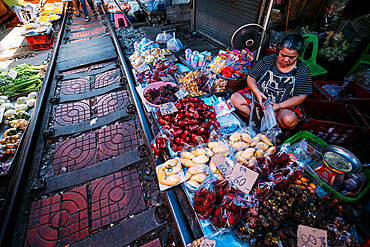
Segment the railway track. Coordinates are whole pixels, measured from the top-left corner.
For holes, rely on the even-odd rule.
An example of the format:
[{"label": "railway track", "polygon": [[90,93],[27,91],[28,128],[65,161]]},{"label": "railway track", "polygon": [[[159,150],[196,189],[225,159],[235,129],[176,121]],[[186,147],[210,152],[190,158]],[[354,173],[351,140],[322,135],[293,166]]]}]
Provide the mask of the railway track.
[{"label": "railway track", "polygon": [[65,8],[62,24],[55,43],[48,68],[28,130],[14,160],[17,164],[8,188],[7,196],[1,212],[1,223],[0,240],[2,246],[141,246],[147,244],[151,246],[180,246],[188,243],[202,235],[183,190],[179,187],[160,193],[156,179],[155,170],[156,163],[162,162],[152,157],[148,145],[158,130],[143,107],[135,89],[135,83],[115,31],[102,8],[99,15],[92,17],[90,22],[86,23],[83,17],[76,17],[72,9]]}]

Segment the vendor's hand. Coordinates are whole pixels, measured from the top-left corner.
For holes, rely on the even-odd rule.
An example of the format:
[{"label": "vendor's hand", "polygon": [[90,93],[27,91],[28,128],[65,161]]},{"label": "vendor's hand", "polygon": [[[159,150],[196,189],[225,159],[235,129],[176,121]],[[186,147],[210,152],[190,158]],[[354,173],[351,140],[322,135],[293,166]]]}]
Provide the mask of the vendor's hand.
[{"label": "vendor's hand", "polygon": [[266,101],[267,97],[261,92],[258,92],[256,95],[256,97],[263,110],[264,110],[263,101],[264,98]]},{"label": "vendor's hand", "polygon": [[280,109],[280,107],[279,103],[275,103],[271,102],[269,103],[273,106],[273,110],[276,111]]}]

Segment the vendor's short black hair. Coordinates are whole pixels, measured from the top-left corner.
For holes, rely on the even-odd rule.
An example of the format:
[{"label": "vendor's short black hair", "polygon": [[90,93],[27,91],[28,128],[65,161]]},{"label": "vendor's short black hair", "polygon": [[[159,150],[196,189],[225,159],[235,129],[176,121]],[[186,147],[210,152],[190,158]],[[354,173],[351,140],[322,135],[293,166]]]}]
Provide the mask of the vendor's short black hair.
[{"label": "vendor's short black hair", "polygon": [[279,51],[284,47],[290,50],[297,50],[299,55],[301,55],[303,51],[304,45],[304,39],[301,35],[297,34],[290,34],[286,36],[285,36],[279,44],[278,47]]}]

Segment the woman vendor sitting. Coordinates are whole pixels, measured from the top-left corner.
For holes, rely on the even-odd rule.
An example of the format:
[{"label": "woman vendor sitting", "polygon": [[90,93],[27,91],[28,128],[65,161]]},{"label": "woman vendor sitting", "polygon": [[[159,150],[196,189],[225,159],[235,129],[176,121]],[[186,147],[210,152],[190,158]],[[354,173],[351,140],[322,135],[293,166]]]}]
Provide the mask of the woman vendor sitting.
[{"label": "woman vendor sitting", "polygon": [[278,47],[278,54],[269,55],[260,60],[247,77],[247,81],[248,87],[235,93],[231,97],[231,102],[242,116],[249,118],[251,110],[250,103],[254,100],[254,106],[256,111],[252,112],[256,115],[257,119],[261,119],[263,114],[263,102],[269,97],[276,115],[276,119],[279,126],[284,129],[294,129],[303,117],[302,111],[300,109],[299,105],[304,102],[308,95],[312,93],[312,80],[310,72],[308,68],[302,61],[298,59],[304,47],[304,40],[301,35],[291,34],[283,38]]}]

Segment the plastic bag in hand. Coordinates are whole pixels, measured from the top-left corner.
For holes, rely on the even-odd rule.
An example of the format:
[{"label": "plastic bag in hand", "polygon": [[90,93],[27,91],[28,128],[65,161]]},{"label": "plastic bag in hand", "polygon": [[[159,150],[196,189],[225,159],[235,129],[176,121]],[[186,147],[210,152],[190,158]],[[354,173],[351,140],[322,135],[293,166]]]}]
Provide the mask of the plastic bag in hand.
[{"label": "plastic bag in hand", "polygon": [[264,111],[264,115],[262,118],[260,131],[263,132],[267,130],[271,130],[274,126],[277,126],[276,116],[272,106],[270,103],[270,98],[269,98],[262,104],[264,104],[264,108],[263,113]]}]

